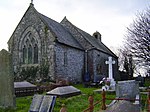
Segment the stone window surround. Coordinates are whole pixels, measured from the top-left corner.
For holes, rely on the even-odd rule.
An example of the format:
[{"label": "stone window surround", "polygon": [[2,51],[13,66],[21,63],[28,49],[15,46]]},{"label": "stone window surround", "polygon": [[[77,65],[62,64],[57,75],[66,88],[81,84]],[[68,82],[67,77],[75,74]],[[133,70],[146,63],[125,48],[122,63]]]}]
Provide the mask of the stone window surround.
[{"label": "stone window surround", "polygon": [[[41,55],[41,51],[40,47],[41,49],[41,44],[40,37],[37,31],[31,26],[30,26],[26,28],[24,32],[23,32],[19,41],[18,50],[19,48],[19,55],[20,63],[23,64],[37,64],[39,61],[40,63],[40,58],[39,58]],[[34,57],[34,49],[36,45],[38,49],[38,51],[37,56],[38,54],[38,58],[36,62],[36,63],[34,63],[34,58],[32,58],[32,62],[31,63],[25,62],[27,63],[22,62],[24,61],[23,58],[23,49],[26,45],[27,49],[27,51],[26,51],[28,54],[28,46],[31,45],[32,49],[32,57]],[[29,41],[29,45],[26,44],[25,41],[29,40],[27,41]],[[32,38],[28,38],[32,35],[33,35]],[[35,42],[33,42],[34,39]],[[28,59],[28,56],[27,57]]]}]

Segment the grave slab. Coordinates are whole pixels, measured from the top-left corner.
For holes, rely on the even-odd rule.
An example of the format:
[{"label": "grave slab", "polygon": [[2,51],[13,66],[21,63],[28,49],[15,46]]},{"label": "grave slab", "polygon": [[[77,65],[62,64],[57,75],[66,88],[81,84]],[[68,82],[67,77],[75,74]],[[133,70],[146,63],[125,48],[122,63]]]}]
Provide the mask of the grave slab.
[{"label": "grave slab", "polygon": [[59,97],[69,97],[81,94],[81,91],[78,89],[72,86],[66,86],[62,87],[58,87],[48,92],[47,91],[47,95],[55,95]]},{"label": "grave slab", "polygon": [[139,105],[135,105],[128,101],[122,100],[123,101],[118,101],[114,104],[105,110],[105,112],[140,112],[140,106]]},{"label": "grave slab", "polygon": [[36,85],[34,85],[26,81],[21,81],[23,82],[14,82],[14,88],[21,88],[32,87],[36,87]]}]

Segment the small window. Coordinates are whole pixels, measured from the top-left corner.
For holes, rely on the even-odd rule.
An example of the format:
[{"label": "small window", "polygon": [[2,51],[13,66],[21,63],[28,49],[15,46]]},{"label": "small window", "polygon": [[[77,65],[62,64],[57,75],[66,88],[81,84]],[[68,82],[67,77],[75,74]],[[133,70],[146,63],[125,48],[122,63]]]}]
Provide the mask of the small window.
[{"label": "small window", "polygon": [[67,63],[68,60],[67,59],[67,52],[64,52],[64,66],[67,66],[68,61]]}]

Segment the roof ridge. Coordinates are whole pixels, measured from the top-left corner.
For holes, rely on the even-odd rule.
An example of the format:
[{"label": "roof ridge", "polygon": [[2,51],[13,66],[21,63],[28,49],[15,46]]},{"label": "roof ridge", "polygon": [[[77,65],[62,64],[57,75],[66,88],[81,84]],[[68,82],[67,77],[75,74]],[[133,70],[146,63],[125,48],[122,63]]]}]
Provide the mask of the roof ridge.
[{"label": "roof ridge", "polygon": [[[66,17],[66,15],[62,21],[61,20],[62,25],[64,20],[65,21],[69,22],[80,35],[92,46],[96,48],[96,49],[111,55],[117,57],[105,44],[102,43],[104,42],[100,42],[100,43],[96,41],[96,40],[93,36],[93,39],[92,36],[93,35],[91,35],[83,30],[79,28],[70,22]],[[95,45],[90,41],[92,38],[93,41],[95,42],[97,42],[95,43],[99,46],[97,49],[96,45]],[[86,34],[87,35],[91,37],[89,38],[91,38],[90,40],[86,37],[86,36],[81,33],[82,32]],[[103,46],[105,48],[100,48]],[[100,46],[100,44],[101,44],[101,45]],[[107,51],[106,52],[106,50],[107,50]]]},{"label": "roof ridge", "polygon": [[34,7],[34,5],[30,3],[29,6],[23,15],[16,27],[9,39],[7,43],[9,44],[12,40],[13,41],[12,35],[13,36],[16,30],[23,19],[26,14],[30,8],[33,8],[34,11],[38,12]]},{"label": "roof ridge", "polygon": [[[62,24],[63,20],[64,20],[65,20],[71,24],[79,34],[83,36],[86,41],[91,45],[93,46],[85,37],[85,36],[80,33],[78,29],[80,29],[81,31],[81,29],[76,26],[69,21],[66,17],[66,15],[64,18],[61,22]],[[84,32],[85,32],[86,31],[84,31]],[[88,34],[88,33],[87,32],[87,34]],[[89,35],[90,35],[90,34],[89,33]],[[83,31],[83,30],[82,30],[82,31]]]},{"label": "roof ridge", "polygon": [[[43,21],[54,34],[54,35],[58,41],[59,42],[61,43],[63,40],[64,43],[63,44],[69,45],[75,48],[82,49],[84,49],[82,47],[78,42],[73,36],[70,32],[69,33],[67,29],[66,31],[66,28],[60,23],[44,15],[40,13],[39,14],[40,17]],[[60,36],[60,33],[62,33],[63,32],[65,33],[63,34],[67,35],[65,36],[62,34],[61,35],[62,36]],[[69,44],[66,42],[68,41],[72,42]],[[60,38],[61,37],[62,37],[61,41],[60,39],[59,36]]]}]

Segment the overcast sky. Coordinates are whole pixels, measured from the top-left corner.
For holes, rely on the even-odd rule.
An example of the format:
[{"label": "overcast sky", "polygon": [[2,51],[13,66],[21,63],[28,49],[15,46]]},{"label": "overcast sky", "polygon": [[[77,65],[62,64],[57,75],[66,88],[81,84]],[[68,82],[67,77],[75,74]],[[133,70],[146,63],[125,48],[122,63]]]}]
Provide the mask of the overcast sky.
[{"label": "overcast sky", "polygon": [[[92,35],[95,31],[99,31],[101,33],[102,37],[102,42],[107,46],[110,48],[113,47],[118,47],[122,45],[123,38],[126,33],[126,27],[127,27],[131,24],[138,13],[138,12],[142,12],[143,10],[147,9],[150,4],[150,0],[34,0],[33,3],[34,3],[34,7],[41,13],[59,22],[66,16],[68,20],[81,29],[87,32]],[[0,0],[0,50],[4,48],[7,49],[7,42],[27,9],[31,1],[29,0]]]}]

